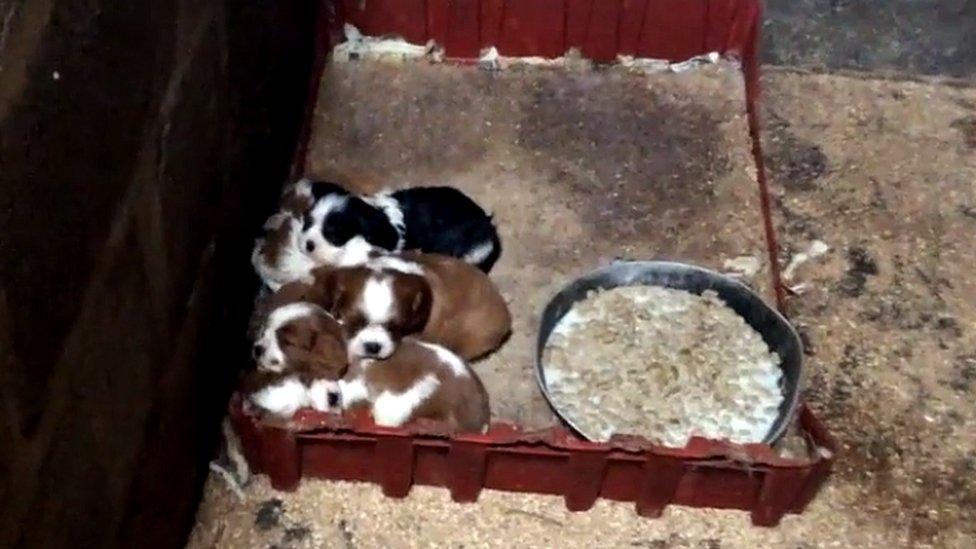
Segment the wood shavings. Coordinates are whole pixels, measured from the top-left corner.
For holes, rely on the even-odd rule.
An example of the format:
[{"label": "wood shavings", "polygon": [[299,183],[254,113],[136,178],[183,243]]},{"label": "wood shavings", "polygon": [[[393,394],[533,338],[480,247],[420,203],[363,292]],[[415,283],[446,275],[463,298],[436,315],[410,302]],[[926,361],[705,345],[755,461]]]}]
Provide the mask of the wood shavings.
[{"label": "wood shavings", "polygon": [[633,286],[593,292],[570,311],[554,329],[545,352],[544,363],[547,386],[555,406],[589,439],[606,440],[615,433],[643,435],[660,444],[682,448],[693,435],[742,443],[761,442],[777,418],[782,400],[780,357],[769,350],[759,334],[752,329],[713,292],[707,291],[700,296],[680,290],[648,286]]},{"label": "wood shavings", "polygon": [[783,272],[783,278],[787,280],[793,279],[796,269],[806,262],[821,256],[828,252],[830,248],[827,244],[819,240],[813,240],[806,250],[795,255],[793,257]]},{"label": "wood shavings", "polygon": [[336,45],[333,51],[333,60],[340,63],[361,60],[371,60],[391,62],[401,62],[426,58],[439,63],[443,58],[443,51],[433,40],[423,45],[412,44],[401,38],[382,38],[365,36],[353,25],[345,24],[344,29],[346,41]]},{"label": "wood shavings", "polygon": [[751,278],[757,274],[762,269],[762,261],[758,257],[747,255],[725,260],[722,268],[736,276]]}]

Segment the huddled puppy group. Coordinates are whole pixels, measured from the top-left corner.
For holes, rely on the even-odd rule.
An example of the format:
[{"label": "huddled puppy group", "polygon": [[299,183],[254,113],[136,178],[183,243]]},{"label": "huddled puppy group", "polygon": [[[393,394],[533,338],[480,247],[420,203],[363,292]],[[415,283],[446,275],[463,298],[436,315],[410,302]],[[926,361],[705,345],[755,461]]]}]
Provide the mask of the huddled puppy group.
[{"label": "huddled puppy group", "polygon": [[366,196],[358,195],[334,183],[304,179],[285,187],[279,211],[269,218],[251,256],[254,268],[267,287],[259,298],[252,321],[254,369],[244,378],[242,390],[249,404],[268,414],[286,418],[305,406],[330,413],[365,407],[379,426],[398,426],[420,417],[444,422],[454,430],[483,431],[489,423],[488,395],[468,362],[491,353],[501,345],[512,328],[508,307],[487,274],[501,254],[501,243],[491,217],[465,194],[451,187],[412,188]]}]

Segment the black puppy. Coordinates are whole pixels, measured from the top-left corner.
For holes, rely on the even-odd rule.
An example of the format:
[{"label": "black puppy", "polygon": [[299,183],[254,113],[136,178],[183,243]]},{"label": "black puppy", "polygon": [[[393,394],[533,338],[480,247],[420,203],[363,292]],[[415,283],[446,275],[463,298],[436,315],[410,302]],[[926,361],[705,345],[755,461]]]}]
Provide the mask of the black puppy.
[{"label": "black puppy", "polygon": [[310,186],[315,203],[304,219],[301,245],[304,251],[318,263],[340,266],[362,264],[373,249],[392,251],[414,250],[456,257],[488,273],[501,254],[501,242],[490,216],[469,197],[453,187],[420,187],[361,197],[352,194],[337,184],[326,182],[315,182]]}]

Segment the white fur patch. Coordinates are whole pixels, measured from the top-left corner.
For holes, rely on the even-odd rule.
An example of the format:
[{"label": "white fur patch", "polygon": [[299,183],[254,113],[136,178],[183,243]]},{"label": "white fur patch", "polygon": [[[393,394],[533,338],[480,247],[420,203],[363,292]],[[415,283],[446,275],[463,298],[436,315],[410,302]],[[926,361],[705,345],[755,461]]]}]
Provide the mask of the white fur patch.
[{"label": "white fur patch", "polygon": [[[380,358],[386,358],[391,355],[395,347],[392,336],[383,325],[393,317],[395,302],[391,277],[369,276],[363,288],[358,307],[366,321],[366,326],[357,332],[350,340],[348,344],[348,350],[350,357],[354,359],[363,357]],[[368,350],[369,346],[376,349]]]},{"label": "white fur patch", "polygon": [[[361,235],[355,236],[341,246],[337,246],[327,240],[323,235],[322,231],[326,218],[334,211],[344,209],[349,199],[349,195],[341,195],[333,194],[320,199],[313,207],[309,215],[313,223],[301,235],[298,249],[318,265],[330,265],[344,267],[362,265],[368,261],[370,253],[376,249]],[[313,246],[312,252],[307,249],[310,242]]]},{"label": "white fur patch", "polygon": [[391,278],[387,277],[370,276],[366,282],[361,295],[360,309],[371,324],[381,324],[388,321],[393,316],[395,300]]},{"label": "white fur patch", "polygon": [[[391,335],[383,325],[370,325],[358,331],[348,344],[348,352],[352,360],[364,358],[369,358],[386,359],[391,355],[396,348]],[[374,346],[375,350],[367,350],[367,346]]]},{"label": "white fur patch", "polygon": [[398,394],[387,391],[380,393],[373,403],[372,410],[374,420],[378,426],[396,427],[401,425],[409,419],[414,410],[434,393],[440,384],[439,380],[432,374],[428,374],[419,380],[405,392]]},{"label": "white fur patch", "polygon": [[[308,214],[312,221],[311,225],[301,234],[300,251],[319,264],[338,265],[343,253],[343,247],[336,246],[324,238],[322,231],[324,222],[330,213],[345,208],[349,199],[348,195],[330,194],[318,200]],[[310,242],[314,247],[312,251],[307,250]]]},{"label": "white fur patch", "polygon": [[434,352],[439,360],[444,364],[448,366],[456,377],[466,377],[470,375],[469,368],[461,358],[449,350],[442,346],[421,341],[414,340],[420,345]]},{"label": "white fur patch", "polygon": [[380,270],[387,269],[407,274],[424,275],[423,268],[417,263],[405,260],[398,257],[387,255],[383,255],[369,260],[367,266],[373,270]]},{"label": "white fur patch", "polygon": [[494,251],[495,243],[489,240],[482,243],[469,250],[462,258],[466,263],[474,264],[478,264],[485,260]]},{"label": "white fur patch", "polygon": [[294,184],[293,189],[295,194],[300,197],[308,198],[312,198],[312,180],[308,178],[302,178]]},{"label": "white fur patch", "polygon": [[[341,394],[339,382],[330,380],[316,380],[308,387],[308,399],[312,407],[318,411],[329,412],[338,411],[341,407]],[[336,402],[332,403],[329,402],[329,394],[335,395]]]},{"label": "white fur patch", "polygon": [[279,344],[276,333],[280,327],[296,319],[316,315],[329,315],[325,310],[311,303],[299,302],[282,306],[272,311],[266,320],[260,336],[254,343],[263,347],[264,351],[256,360],[258,367],[267,371],[282,372],[286,365],[286,358]]},{"label": "white fur patch", "polygon": [[334,265],[341,267],[349,267],[363,265],[369,260],[369,256],[376,248],[369,243],[361,236],[356,236],[349,240],[339,251]]},{"label": "white fur patch", "polygon": [[367,387],[362,378],[358,378],[351,380],[339,380],[339,388],[341,396],[341,404],[343,408],[348,408],[357,403],[369,399],[369,392]]},{"label": "white fur patch", "polygon": [[266,387],[252,394],[249,398],[254,404],[268,412],[283,417],[290,417],[299,409],[309,405],[309,401],[306,387],[296,378],[290,377],[277,384]]}]

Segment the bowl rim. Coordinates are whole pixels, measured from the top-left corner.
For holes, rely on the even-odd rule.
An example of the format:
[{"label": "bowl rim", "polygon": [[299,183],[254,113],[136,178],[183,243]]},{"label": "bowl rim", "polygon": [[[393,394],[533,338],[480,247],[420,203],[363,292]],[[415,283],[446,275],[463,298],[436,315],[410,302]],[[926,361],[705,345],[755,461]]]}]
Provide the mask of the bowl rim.
[{"label": "bowl rim", "polygon": [[[672,260],[616,260],[607,265],[591,270],[584,274],[573,278],[550,297],[540,315],[536,336],[535,376],[537,385],[554,414],[576,434],[585,440],[595,442],[584,434],[581,429],[556,406],[546,384],[543,357],[551,332],[543,338],[543,329],[548,311],[558,297],[579,283],[608,275],[623,267],[636,267],[648,270],[673,270],[698,273],[711,278],[716,278],[749,296],[762,306],[779,324],[785,327],[790,339],[794,340],[798,350],[797,365],[798,372],[794,391],[788,396],[784,395],[784,401],[789,399],[789,404],[785,414],[779,413],[770,430],[759,443],[771,446],[784,435],[797,411],[802,390],[805,384],[804,353],[802,340],[793,324],[777,309],[771,306],[755,291],[739,279],[702,266]],[[670,287],[658,284],[640,283],[634,285]],[[644,437],[634,433],[618,433],[613,436],[619,435]],[[780,367],[782,369],[785,358],[781,356]],[[627,285],[619,285],[613,287],[627,287]],[[562,315],[555,322],[562,320]],[[582,299],[576,299],[574,304]]]}]

